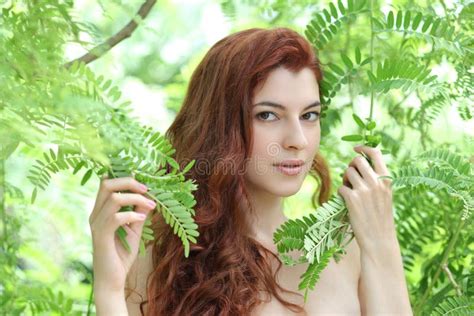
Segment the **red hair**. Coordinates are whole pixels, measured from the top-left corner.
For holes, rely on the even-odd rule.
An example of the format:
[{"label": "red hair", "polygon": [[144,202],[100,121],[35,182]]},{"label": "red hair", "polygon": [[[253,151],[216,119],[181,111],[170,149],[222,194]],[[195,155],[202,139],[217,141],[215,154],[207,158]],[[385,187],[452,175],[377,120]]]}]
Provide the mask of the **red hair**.
[{"label": "red hair", "polygon": [[[290,310],[304,313],[304,307],[285,301],[278,291],[302,295],[282,288],[274,279],[283,264],[276,255],[246,234],[247,230],[242,203],[251,208],[241,172],[234,172],[245,169],[245,161],[252,147],[251,109],[254,92],[266,79],[271,71],[280,66],[296,72],[307,66],[313,71],[319,84],[322,78],[319,61],[309,42],[295,31],[281,27],[270,29],[253,28],[234,33],[218,41],[207,53],[192,75],[182,107],[166,134],[176,150],[175,158],[182,167],[195,158],[196,164],[186,175],[187,179],[194,178],[199,189],[194,192],[197,203],[194,208],[196,212],[195,219],[199,231],[198,244],[191,246],[189,258],[185,258],[181,241],[159,215],[154,217],[154,229],[156,236],[152,250],[153,269],[147,281],[147,300],[140,304],[142,315],[144,304],[148,315],[247,315],[264,300],[259,297],[260,292],[271,294]],[[318,180],[319,186],[317,192],[319,205],[328,200],[331,182],[327,165],[318,153],[314,160],[310,174]],[[276,273],[272,273],[271,264],[264,258],[263,253],[275,257],[279,263]],[[232,173],[228,169],[229,165],[233,168]]]}]

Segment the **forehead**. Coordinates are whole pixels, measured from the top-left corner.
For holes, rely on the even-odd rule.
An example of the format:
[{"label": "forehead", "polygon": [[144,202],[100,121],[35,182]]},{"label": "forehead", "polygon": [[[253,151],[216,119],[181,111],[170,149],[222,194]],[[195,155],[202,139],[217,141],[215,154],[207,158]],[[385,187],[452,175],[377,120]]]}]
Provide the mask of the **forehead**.
[{"label": "forehead", "polygon": [[283,67],[279,67],[271,72],[265,82],[255,91],[253,104],[263,101],[274,101],[280,103],[285,103],[289,104],[298,103],[307,103],[315,100],[319,100],[318,84],[315,75],[312,70],[308,68],[304,68],[298,72],[293,72]]}]

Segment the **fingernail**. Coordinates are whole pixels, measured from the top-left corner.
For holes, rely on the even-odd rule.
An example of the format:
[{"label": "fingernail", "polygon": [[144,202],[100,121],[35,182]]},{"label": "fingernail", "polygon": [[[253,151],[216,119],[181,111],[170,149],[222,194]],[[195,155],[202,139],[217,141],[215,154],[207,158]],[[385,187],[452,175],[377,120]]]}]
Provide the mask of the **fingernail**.
[{"label": "fingernail", "polygon": [[154,201],[150,200],[147,201],[147,202],[150,207],[155,208],[156,204]]},{"label": "fingernail", "polygon": [[141,219],[145,219],[146,218],[146,214],[138,213],[138,217]]},{"label": "fingernail", "polygon": [[148,187],[146,185],[142,184],[139,185],[141,190],[147,192],[148,191]]}]

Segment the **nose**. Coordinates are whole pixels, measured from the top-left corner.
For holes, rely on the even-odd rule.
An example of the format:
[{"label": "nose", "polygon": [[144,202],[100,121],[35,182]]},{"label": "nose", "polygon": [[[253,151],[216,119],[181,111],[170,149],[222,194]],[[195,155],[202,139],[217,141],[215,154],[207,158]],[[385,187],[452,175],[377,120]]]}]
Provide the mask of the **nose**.
[{"label": "nose", "polygon": [[308,141],[305,134],[300,122],[298,122],[289,126],[288,126],[283,144],[284,149],[294,149],[299,150],[303,149],[308,145]]}]

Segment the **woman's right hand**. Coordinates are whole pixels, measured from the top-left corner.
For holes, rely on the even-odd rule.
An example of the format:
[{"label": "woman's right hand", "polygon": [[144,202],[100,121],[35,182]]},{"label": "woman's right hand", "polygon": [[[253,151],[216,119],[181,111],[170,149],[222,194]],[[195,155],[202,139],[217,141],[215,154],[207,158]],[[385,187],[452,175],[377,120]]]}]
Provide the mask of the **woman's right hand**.
[{"label": "woman's right hand", "polygon": [[[89,218],[89,222],[93,241],[93,256],[94,288],[98,290],[119,292],[124,290],[127,275],[138,254],[140,239],[146,217],[150,211],[156,207],[156,203],[142,195],[147,192],[147,187],[131,177],[108,179],[104,177],[101,181],[94,208]],[[121,225],[126,230],[127,234],[126,238],[131,248],[131,252],[124,248],[115,232]],[[134,211],[119,212],[120,207],[135,205]],[[116,191],[132,191],[134,193],[120,193]]]}]

